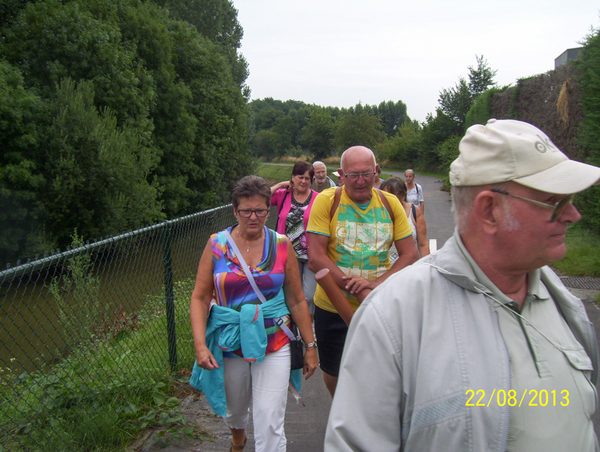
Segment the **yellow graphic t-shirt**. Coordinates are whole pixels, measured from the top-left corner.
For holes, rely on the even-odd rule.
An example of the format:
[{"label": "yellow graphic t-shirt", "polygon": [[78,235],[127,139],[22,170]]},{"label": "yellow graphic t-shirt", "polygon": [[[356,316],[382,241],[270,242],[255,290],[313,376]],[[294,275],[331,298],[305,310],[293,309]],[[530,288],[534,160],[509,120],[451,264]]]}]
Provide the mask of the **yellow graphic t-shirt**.
[{"label": "yellow graphic t-shirt", "polygon": [[[389,249],[394,241],[410,236],[413,232],[403,208],[396,197],[386,192],[382,192],[386,197],[394,214],[395,221],[393,224],[387,209],[383,204],[378,193],[373,189],[371,201],[364,210],[350,199],[343,188],[338,208],[331,219],[330,211],[334,201],[336,187],[324,190],[314,201],[309,220],[307,232],[329,236],[327,255],[346,275],[356,275],[372,281],[390,269]],[[313,302],[320,308],[332,312],[336,312],[323,289],[318,284]],[[359,303],[356,297],[343,291],[354,311],[358,308]]]}]

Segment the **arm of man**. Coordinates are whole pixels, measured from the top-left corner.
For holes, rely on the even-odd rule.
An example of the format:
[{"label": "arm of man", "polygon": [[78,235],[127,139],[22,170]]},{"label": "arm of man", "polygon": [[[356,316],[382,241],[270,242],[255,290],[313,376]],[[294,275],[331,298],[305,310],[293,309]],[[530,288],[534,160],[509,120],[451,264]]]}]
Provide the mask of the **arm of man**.
[{"label": "arm of man", "polygon": [[309,269],[315,273],[324,268],[328,268],[336,283],[340,289],[346,289],[347,281],[343,280],[346,276],[332,260],[327,254],[327,249],[330,238],[327,236],[320,234],[309,232],[308,235],[308,240],[310,244],[308,253],[309,255],[309,261],[308,263]]},{"label": "arm of man", "polygon": [[345,344],[337,387],[330,411],[325,440],[325,450],[346,451],[354,451],[359,450],[384,452],[401,450],[402,429],[403,387],[401,368],[401,356],[398,341],[391,341],[387,334],[389,328],[371,303],[366,303],[353,317]]},{"label": "arm of man", "polygon": [[316,197],[311,208],[307,231],[307,238],[310,245],[308,250],[309,258],[308,266],[310,270],[315,273],[324,268],[328,268],[336,284],[342,289],[346,288],[347,282],[342,279],[345,275],[328,255],[328,247],[331,232],[330,228],[332,219],[331,216],[331,209],[333,205],[335,193],[335,189],[327,189]]},{"label": "arm of man", "polygon": [[419,257],[418,252],[412,237],[412,229],[407,218],[403,207],[395,196],[383,191],[394,213],[394,233],[395,242],[399,257],[394,263],[391,268],[374,280],[368,280],[362,277],[356,276],[345,276],[346,285],[345,289],[356,296],[361,303],[369,293],[393,274],[405,267],[415,262]]}]

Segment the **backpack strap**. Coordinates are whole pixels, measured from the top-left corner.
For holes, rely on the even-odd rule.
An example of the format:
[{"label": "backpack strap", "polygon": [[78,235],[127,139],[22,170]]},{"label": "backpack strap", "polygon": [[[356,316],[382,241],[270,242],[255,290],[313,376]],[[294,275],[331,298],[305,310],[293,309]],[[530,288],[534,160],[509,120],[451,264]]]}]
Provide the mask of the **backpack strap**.
[{"label": "backpack strap", "polygon": [[414,205],[412,204],[411,203],[411,208],[414,220],[415,220],[416,223],[417,220],[416,213],[416,209]]},{"label": "backpack strap", "polygon": [[387,199],[381,190],[377,189],[377,191],[380,197],[382,203],[388,212],[393,224],[395,220],[394,214],[389,203]]},{"label": "backpack strap", "polygon": [[[330,219],[332,219],[339,205],[341,197],[342,191],[342,187],[338,187],[335,191],[334,200],[330,212]],[[387,199],[383,193],[378,188],[376,190],[380,198],[382,203],[386,209],[393,223],[395,222],[395,217],[390,205]]]},{"label": "backpack strap", "polygon": [[338,187],[335,191],[334,200],[330,212],[330,219],[332,219],[339,205],[341,197],[342,189],[342,187]]}]

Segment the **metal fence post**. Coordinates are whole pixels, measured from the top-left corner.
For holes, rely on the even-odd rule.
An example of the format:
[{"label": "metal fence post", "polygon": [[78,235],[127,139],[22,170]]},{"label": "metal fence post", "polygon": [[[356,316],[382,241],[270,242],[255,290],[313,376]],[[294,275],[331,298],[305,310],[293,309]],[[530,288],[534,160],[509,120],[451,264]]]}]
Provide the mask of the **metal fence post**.
[{"label": "metal fence post", "polygon": [[172,258],[171,247],[172,243],[171,236],[171,223],[167,221],[163,231],[164,245],[163,261],[164,265],[164,276],[165,298],[168,340],[169,360],[171,370],[175,372],[177,365],[177,351],[175,321],[175,311],[174,302],[173,279]]}]

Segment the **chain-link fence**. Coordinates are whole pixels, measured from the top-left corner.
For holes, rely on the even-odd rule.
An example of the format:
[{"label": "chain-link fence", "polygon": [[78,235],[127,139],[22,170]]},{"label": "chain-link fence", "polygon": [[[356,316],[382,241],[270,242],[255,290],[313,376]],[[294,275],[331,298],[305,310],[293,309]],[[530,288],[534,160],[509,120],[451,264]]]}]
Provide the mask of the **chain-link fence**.
[{"label": "chain-link fence", "polygon": [[73,249],[8,269],[0,273],[1,308],[0,397],[0,451],[75,451],[109,450],[125,443],[153,420],[156,413],[147,407],[159,405],[170,388],[165,388],[165,377],[193,364],[194,352],[188,310],[199,259],[210,235],[234,223],[231,204],[88,244],[79,243],[75,236]]}]

